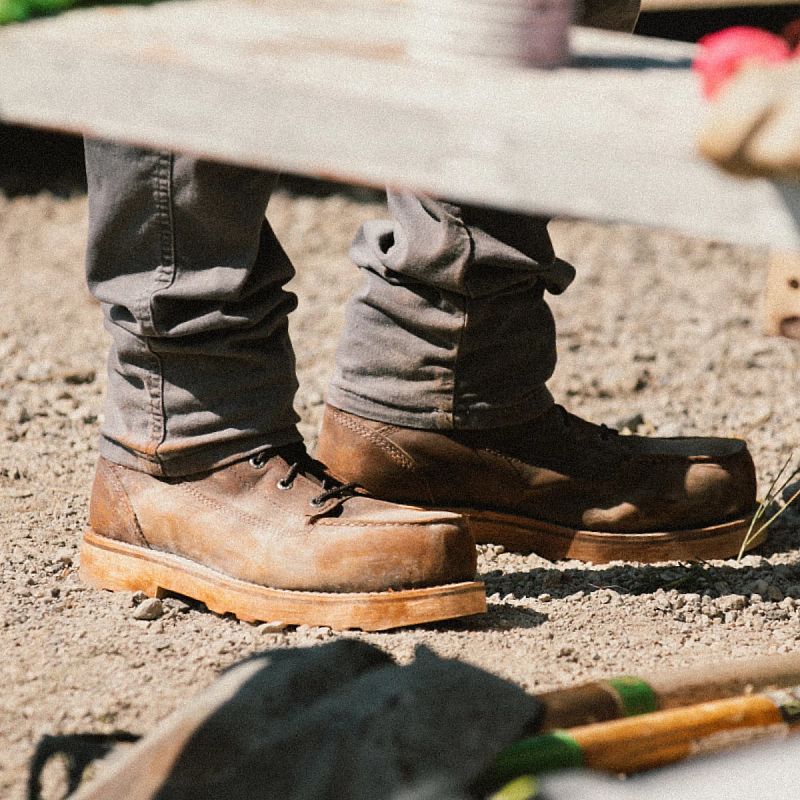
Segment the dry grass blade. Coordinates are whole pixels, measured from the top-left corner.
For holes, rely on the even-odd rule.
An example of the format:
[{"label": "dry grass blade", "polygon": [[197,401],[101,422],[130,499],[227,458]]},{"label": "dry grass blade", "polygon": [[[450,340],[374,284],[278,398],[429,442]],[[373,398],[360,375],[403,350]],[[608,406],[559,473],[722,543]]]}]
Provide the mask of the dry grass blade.
[{"label": "dry grass blade", "polygon": [[795,478],[800,477],[800,464],[784,478],[782,477],[792,459],[791,454],[774,478],[764,499],[760,504],[754,515],[747,532],[743,540],[737,558],[737,562],[741,559],[748,547],[784,513],[800,495],[800,488],[771,515],[767,521],[759,525],[760,521],[768,510],[775,505],[778,499]]}]

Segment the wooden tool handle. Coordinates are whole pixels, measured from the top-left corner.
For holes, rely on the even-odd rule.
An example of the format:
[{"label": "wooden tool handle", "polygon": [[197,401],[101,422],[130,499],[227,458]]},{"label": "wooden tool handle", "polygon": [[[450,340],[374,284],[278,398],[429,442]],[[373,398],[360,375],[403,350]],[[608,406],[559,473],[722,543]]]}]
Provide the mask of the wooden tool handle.
[{"label": "wooden tool handle", "polygon": [[771,726],[786,726],[780,708],[773,699],[765,695],[726,699],[573,729],[568,733],[582,748],[585,766],[612,772],[634,772],[670,763],[690,755],[707,739],[726,731],[745,730],[755,733]]},{"label": "wooden tool handle", "polygon": [[553,691],[538,695],[544,706],[541,731],[573,727],[626,717],[636,714],[681,707],[734,696],[800,684],[800,653],[750,659],[740,659],[709,666],[697,666],[655,674],[647,677],[620,677]]}]

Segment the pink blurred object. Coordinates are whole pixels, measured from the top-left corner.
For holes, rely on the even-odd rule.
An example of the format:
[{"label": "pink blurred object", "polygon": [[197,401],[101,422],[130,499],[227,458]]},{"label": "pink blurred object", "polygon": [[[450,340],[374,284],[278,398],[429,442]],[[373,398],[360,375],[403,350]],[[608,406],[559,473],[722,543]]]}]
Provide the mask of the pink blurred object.
[{"label": "pink blurred object", "polygon": [[699,40],[700,51],[693,64],[693,68],[701,78],[704,97],[709,98],[714,96],[728,79],[732,77],[744,63],[754,61],[766,64],[774,64],[792,58],[793,54],[789,44],[784,38],[761,29],[745,26],[736,26],[708,35]]}]

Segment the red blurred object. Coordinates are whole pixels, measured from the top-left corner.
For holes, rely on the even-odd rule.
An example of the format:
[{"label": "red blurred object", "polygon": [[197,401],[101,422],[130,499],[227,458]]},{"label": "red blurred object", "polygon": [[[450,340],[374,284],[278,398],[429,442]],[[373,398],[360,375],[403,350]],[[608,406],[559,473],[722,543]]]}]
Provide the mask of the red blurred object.
[{"label": "red blurred object", "polygon": [[792,50],[786,39],[761,29],[744,26],[736,26],[708,35],[699,40],[700,51],[693,64],[693,69],[700,75],[704,96],[708,98],[713,97],[727,80],[732,77],[745,62],[756,61],[767,64],[779,63],[792,57]]}]

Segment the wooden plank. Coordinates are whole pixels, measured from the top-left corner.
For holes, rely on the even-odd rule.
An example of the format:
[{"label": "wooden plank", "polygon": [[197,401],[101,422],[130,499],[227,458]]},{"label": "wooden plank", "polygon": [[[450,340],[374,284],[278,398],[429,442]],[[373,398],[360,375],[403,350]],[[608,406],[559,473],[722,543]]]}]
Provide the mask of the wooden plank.
[{"label": "wooden plank", "polygon": [[761,180],[743,181],[723,175],[696,156],[693,138],[703,110],[689,66],[692,46],[597,31],[576,31],[574,66],[549,72],[485,66],[476,61],[434,70],[411,61],[403,52],[411,21],[403,2],[379,3],[369,0],[194,0],[139,7],[77,11],[58,17],[0,29],[0,118],[199,154],[219,160],[379,185],[386,182],[460,199],[526,211],[623,221],[682,230],[699,236],[786,249],[800,249],[800,188]]}]

